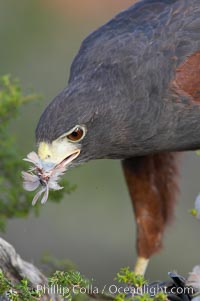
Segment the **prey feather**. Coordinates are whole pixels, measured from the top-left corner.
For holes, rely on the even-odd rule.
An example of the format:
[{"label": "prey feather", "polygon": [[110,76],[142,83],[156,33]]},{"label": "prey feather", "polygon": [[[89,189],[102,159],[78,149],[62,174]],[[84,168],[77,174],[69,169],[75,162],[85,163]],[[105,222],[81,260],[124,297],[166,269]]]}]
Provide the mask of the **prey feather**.
[{"label": "prey feather", "polygon": [[35,191],[37,188],[38,190],[32,201],[32,205],[36,204],[39,198],[41,198],[41,204],[45,204],[48,199],[49,194],[49,190],[59,190],[63,188],[58,183],[58,181],[62,175],[63,175],[66,170],[66,167],[60,164],[59,164],[48,169],[43,166],[41,161],[39,157],[36,152],[30,152],[24,160],[31,163],[33,165],[29,170],[29,172],[22,171],[23,182],[23,186],[25,190],[30,191]]}]

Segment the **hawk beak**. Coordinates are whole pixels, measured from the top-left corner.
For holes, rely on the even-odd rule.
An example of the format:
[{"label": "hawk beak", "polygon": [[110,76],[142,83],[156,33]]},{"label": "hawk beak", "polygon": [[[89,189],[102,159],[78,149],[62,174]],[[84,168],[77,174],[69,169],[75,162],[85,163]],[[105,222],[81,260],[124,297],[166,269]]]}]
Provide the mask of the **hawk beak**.
[{"label": "hawk beak", "polygon": [[80,153],[80,149],[75,145],[71,143],[68,142],[68,143],[60,141],[55,141],[50,144],[45,142],[43,142],[39,143],[38,150],[38,156],[40,157],[42,165],[43,166],[44,170],[48,170],[58,166],[59,167],[65,167],[69,165],[74,160],[78,157]]}]

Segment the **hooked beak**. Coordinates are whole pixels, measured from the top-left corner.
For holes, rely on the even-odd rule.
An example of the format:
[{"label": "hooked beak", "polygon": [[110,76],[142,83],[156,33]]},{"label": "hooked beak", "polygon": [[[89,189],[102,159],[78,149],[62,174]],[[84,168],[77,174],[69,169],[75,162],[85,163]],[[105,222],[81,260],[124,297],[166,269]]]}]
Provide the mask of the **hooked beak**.
[{"label": "hooked beak", "polygon": [[42,164],[44,170],[48,170],[57,167],[65,167],[65,168],[70,165],[73,160],[79,156],[80,152],[80,148],[78,148],[78,145],[75,145],[71,143],[60,140],[53,141],[51,144],[44,142],[40,142],[38,148],[38,154]]}]

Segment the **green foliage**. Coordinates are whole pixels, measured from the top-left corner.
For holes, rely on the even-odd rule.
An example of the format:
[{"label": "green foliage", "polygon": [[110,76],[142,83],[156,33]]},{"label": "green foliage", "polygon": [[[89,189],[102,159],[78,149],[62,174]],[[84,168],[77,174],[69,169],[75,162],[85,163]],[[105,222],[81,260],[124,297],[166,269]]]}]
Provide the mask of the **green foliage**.
[{"label": "green foliage", "polygon": [[[36,94],[24,95],[18,81],[16,80],[12,81],[9,76],[3,76],[0,80],[0,189],[1,193],[0,198],[0,231],[4,230],[5,226],[5,222],[7,218],[20,217],[25,217],[32,209],[37,213],[38,211],[38,205],[34,210],[31,203],[34,193],[30,193],[23,190],[22,184],[21,171],[23,170],[27,170],[28,165],[22,160],[23,156],[18,149],[16,142],[10,134],[8,127],[15,117],[17,117],[19,113],[19,108],[30,102],[35,101],[38,97]],[[61,181],[61,185],[66,189],[50,194],[50,200],[58,202],[63,198],[64,191],[69,193],[75,189],[75,186],[70,186],[68,182],[64,179]]]},{"label": "green foliage", "polygon": [[[67,298],[68,301],[72,300],[72,297],[79,295],[79,288],[83,288],[89,285],[90,281],[80,274],[79,272],[73,271],[66,272],[56,271],[49,279],[48,286],[49,288],[54,286],[59,288],[61,287],[64,289],[57,291],[61,293],[60,296],[63,298]],[[4,276],[3,272],[0,269],[0,295],[6,295],[13,301],[28,301],[26,300],[33,301],[40,300],[40,298],[46,294],[46,287],[44,285],[44,289],[39,290],[31,288],[29,281],[26,279],[22,279],[18,284],[14,284]]]},{"label": "green foliage", "polygon": [[[44,296],[47,288],[59,287],[58,292],[62,298],[66,298],[68,301],[75,300],[84,300],[83,290],[81,289],[85,288],[86,294],[90,294],[87,289],[92,284],[92,280],[87,279],[77,271],[71,270],[67,272],[63,271],[58,271],[54,272],[52,276],[48,278],[48,285],[41,287],[41,290],[32,289],[29,283],[26,279],[21,280],[18,284],[14,284],[4,276],[0,269],[0,295],[6,294],[9,295],[10,299],[14,301],[22,300],[23,301],[28,300],[33,301],[40,300],[40,297]],[[129,270],[131,269],[126,267],[121,269],[116,278],[117,278],[119,283],[123,283],[129,287],[134,287],[141,288],[141,290],[138,290],[139,293],[132,296],[128,296],[127,293],[120,293],[115,295],[115,296],[104,293],[103,299],[118,301],[167,301],[167,295],[161,290],[152,297],[147,293],[142,294],[142,289],[143,285],[148,285],[147,281],[143,279],[142,281],[135,280],[135,274],[133,278],[134,273]],[[128,280],[128,283],[123,281],[126,279],[124,277]]]},{"label": "green foliage", "polygon": [[[117,293],[114,299],[114,301],[123,301],[127,300],[126,295],[125,293],[119,293],[118,295]],[[128,298],[128,301],[129,301],[130,298]]]},{"label": "green foliage", "polygon": [[167,295],[163,292],[157,292],[152,298],[149,293],[142,293],[144,285],[148,287],[148,282],[142,275],[138,275],[131,271],[129,267],[125,267],[120,270],[115,279],[116,280],[120,283],[127,285],[130,287],[130,291],[132,291],[131,288],[136,288],[135,292],[139,293],[127,298],[127,294],[126,293],[122,293],[116,294],[115,298],[113,299],[116,301],[166,301],[167,299]]},{"label": "green foliage", "polygon": [[20,301],[25,301],[30,300],[30,301],[34,300],[38,300],[39,295],[37,291],[30,288],[28,281],[26,279],[22,279],[19,283],[14,285],[11,281],[6,278],[3,273],[1,269],[0,271],[0,295],[4,295],[6,294],[9,298],[10,300],[15,301],[22,300]]},{"label": "green foliage", "polygon": [[147,283],[147,282],[143,276],[142,275],[138,275],[131,271],[129,267],[125,267],[125,268],[120,269],[119,273],[117,273],[117,275],[115,279],[116,280],[120,283],[128,284],[128,285],[137,287],[141,287]]},{"label": "green foliage", "polygon": [[167,301],[168,300],[167,295],[163,292],[158,292],[154,297],[154,301]]},{"label": "green foliage", "polygon": [[80,274],[80,272],[74,271],[65,272],[61,271],[56,271],[53,275],[53,276],[49,278],[49,285],[52,286],[56,286],[65,288],[62,295],[63,297],[67,298],[68,301],[72,300],[73,296],[75,296],[79,295],[80,291],[80,288],[85,288],[89,285],[91,281],[90,281]]},{"label": "green foliage", "polygon": [[155,294],[155,296],[151,297],[148,293],[144,294],[145,295],[135,297],[134,301],[166,301],[168,300],[167,295],[163,292],[157,292],[159,293]]},{"label": "green foliage", "polygon": [[150,294],[146,293],[139,295],[137,295],[130,297],[127,298],[127,295],[124,293],[117,294],[114,299],[114,301],[167,301],[167,295],[163,292],[159,292],[152,297],[151,298]]},{"label": "green foliage", "polygon": [[133,300],[136,301],[154,301],[155,299],[151,297],[150,296],[148,293],[146,293],[140,296],[135,296]]},{"label": "green foliage", "polygon": [[12,284],[11,284],[10,280],[6,279],[3,274],[2,270],[0,270],[0,295],[2,295],[7,291],[10,289]]}]

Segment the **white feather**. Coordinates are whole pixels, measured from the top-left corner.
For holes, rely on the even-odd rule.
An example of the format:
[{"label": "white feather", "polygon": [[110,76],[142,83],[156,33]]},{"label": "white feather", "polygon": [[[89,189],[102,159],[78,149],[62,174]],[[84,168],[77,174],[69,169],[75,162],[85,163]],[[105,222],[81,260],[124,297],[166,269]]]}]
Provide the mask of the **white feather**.
[{"label": "white feather", "polygon": [[32,201],[32,205],[34,206],[37,202],[42,193],[47,189],[44,187],[42,189],[37,192]]}]

